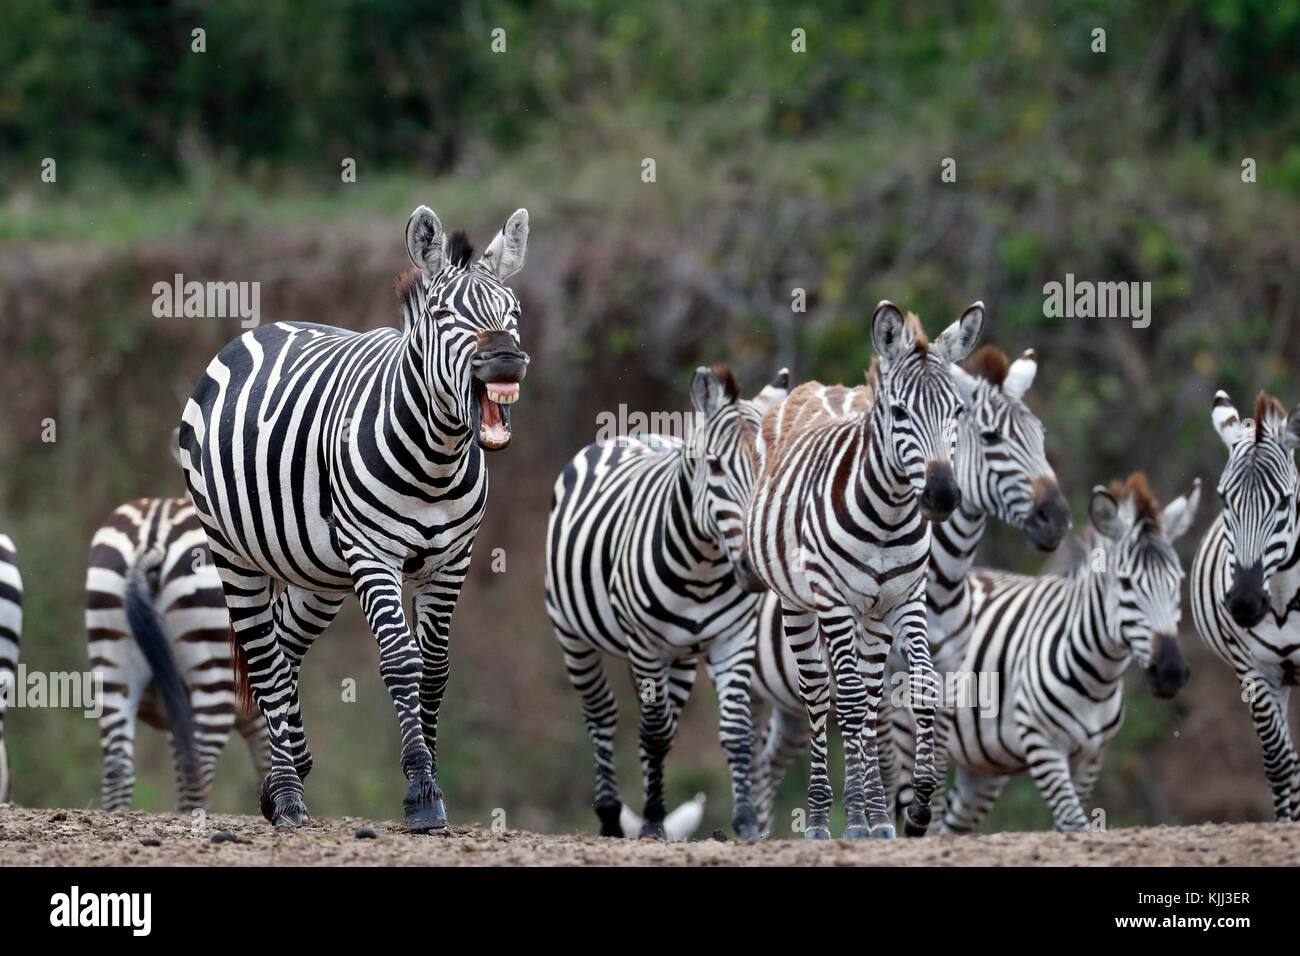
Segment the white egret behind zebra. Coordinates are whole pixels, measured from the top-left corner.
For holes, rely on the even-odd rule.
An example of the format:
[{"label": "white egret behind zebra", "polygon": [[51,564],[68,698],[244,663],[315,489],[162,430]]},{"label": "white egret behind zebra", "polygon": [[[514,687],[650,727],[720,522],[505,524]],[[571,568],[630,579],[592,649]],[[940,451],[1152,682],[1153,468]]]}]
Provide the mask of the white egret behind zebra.
[{"label": "white egret behind zebra", "polygon": [[1028,771],[1051,810],[1057,830],[1087,830],[1091,826],[1083,808],[1099,774],[1103,752],[1123,721],[1123,678],[1131,662],[1137,662],[1156,697],[1173,697],[1190,676],[1177,642],[1183,570],[1172,544],[1191,527],[1199,501],[1200,480],[1162,509],[1150,492],[1145,475],[1137,472],[1124,481],[1094,488],[1090,504],[1092,527],[1084,536],[1085,554],[1071,573],[1027,576],[978,568],[969,575],[973,628],[959,669],[965,674],[996,675],[996,700],[956,709],[948,753],[957,773],[942,825],[945,833],[969,833],[987,813],[1012,775]]},{"label": "white egret behind zebra", "polygon": [[752,400],[743,399],[729,367],[698,368],[691,387],[694,425],[687,436],[627,436],[592,443],[572,458],[555,482],[547,538],[545,601],[572,685],[582,695],[582,710],[596,754],[597,783],[594,805],[604,836],[621,836],[621,803],[615,783],[612,749],[618,706],[605,674],[602,653],[626,660],[638,691],[641,716],[639,735],[645,802],[640,836],[663,836],[665,827],[663,765],[702,656],[713,671],[719,699],[721,740],[731,771],[734,827],[743,839],[759,836],[751,795],[749,682],[752,672],[752,636],[761,586],[752,574],[744,543],[743,512],[754,483],[755,444],[762,413],[787,393],[788,377],[784,370]]},{"label": "white egret behind zebra", "polygon": [[886,808],[875,737],[886,658],[893,642],[904,645],[913,679],[918,748],[909,828],[929,824],[929,799],[935,787],[933,733],[937,686],[927,639],[925,589],[932,521],[945,521],[961,502],[952,462],[966,398],[949,365],[970,355],[983,326],[984,306],[977,302],[931,344],[915,319],[883,300],[873,315],[870,335],[876,356],[870,375],[871,402],[864,412],[811,414],[792,397],[768,413],[763,422],[762,470],[746,515],[746,532],[755,573],[781,600],[784,637],[797,660],[800,692],[811,728],[811,765],[805,838],[828,839],[832,793],[827,772],[826,725],[830,701],[829,669],[834,678],[836,715],[845,744],[846,837],[893,837],[894,827]]},{"label": "white egret behind zebra", "polygon": [[1288,705],[1300,661],[1300,571],[1300,483],[1294,453],[1300,442],[1300,405],[1287,414],[1279,402],[1261,391],[1256,400],[1253,419],[1242,420],[1225,392],[1216,393],[1211,413],[1214,427],[1230,453],[1216,488],[1224,508],[1204,537],[1194,560],[1191,583],[1191,602],[1195,626],[1205,644],[1234,669],[1263,751],[1265,776],[1270,786],[1276,821],[1300,821],[1300,763],[1288,723]]},{"label": "white egret behind zebra", "polygon": [[[308,323],[264,324],[228,344],[210,364],[185,408],[180,437],[183,468],[220,574],[249,690],[268,722],[273,766],[262,787],[262,813],[274,824],[306,821],[302,781],[312,767],[298,700],[298,666],[308,647],[289,648],[282,622],[290,613],[320,631],[330,624],[346,594],[354,591],[379,646],[380,672],[396,710],[402,743],[401,766],[408,783],[403,812],[411,832],[446,829],[446,808],[436,778],[437,721],[449,671],[449,629],[486,505],[488,483],[484,451],[504,449],[511,441],[511,413],[530,359],[519,347],[520,301],[506,283],[524,264],[529,225],[527,210],[516,210],[476,263],[463,232],[446,239],[439,217],[422,205],[408,219],[405,245],[416,270],[401,282],[402,329],[383,328],[364,333]],[[411,619],[403,608],[403,584],[414,590]]]},{"label": "white egret behind zebra", "polygon": [[9,761],[4,736],[4,717],[10,690],[16,685],[19,645],[22,627],[22,582],[18,567],[15,547],[8,535],[0,534],[0,805],[9,802],[11,785]]}]

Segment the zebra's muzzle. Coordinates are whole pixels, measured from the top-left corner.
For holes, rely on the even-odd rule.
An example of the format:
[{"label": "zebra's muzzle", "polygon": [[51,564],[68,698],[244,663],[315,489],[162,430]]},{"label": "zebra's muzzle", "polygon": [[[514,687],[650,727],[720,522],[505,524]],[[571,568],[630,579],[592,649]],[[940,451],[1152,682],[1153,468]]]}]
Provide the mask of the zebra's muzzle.
[{"label": "zebra's muzzle", "polygon": [[517,348],[508,333],[490,333],[482,342],[470,361],[473,380],[473,431],[480,446],[487,450],[500,450],[508,445],[511,437],[510,408],[519,398],[520,386],[530,360],[528,355]]},{"label": "zebra's muzzle", "polygon": [[737,585],[746,593],[760,593],[767,590],[767,586],[756,574],[747,554],[742,554],[732,562],[733,574]]},{"label": "zebra's muzzle", "polygon": [[1267,612],[1269,604],[1268,592],[1264,589],[1262,564],[1258,561],[1247,568],[1237,567],[1233,577],[1233,582],[1226,596],[1226,606],[1233,620],[1242,627],[1253,627],[1261,621]]},{"label": "zebra's muzzle", "polygon": [[926,519],[940,523],[947,520],[960,504],[961,492],[956,480],[951,464],[946,463],[933,463],[928,466],[926,480],[920,499],[921,508]]},{"label": "zebra's muzzle", "polygon": [[1065,534],[1071,526],[1071,518],[1067,502],[1058,485],[1053,483],[1038,487],[1032,503],[1033,509],[1021,528],[1027,540],[1035,547],[1043,551],[1054,551],[1060,544]]},{"label": "zebra's muzzle", "polygon": [[1151,662],[1145,671],[1146,680],[1154,695],[1163,699],[1172,698],[1188,681],[1191,672],[1181,653],[1176,637],[1171,634],[1159,634],[1155,636],[1154,653]]}]

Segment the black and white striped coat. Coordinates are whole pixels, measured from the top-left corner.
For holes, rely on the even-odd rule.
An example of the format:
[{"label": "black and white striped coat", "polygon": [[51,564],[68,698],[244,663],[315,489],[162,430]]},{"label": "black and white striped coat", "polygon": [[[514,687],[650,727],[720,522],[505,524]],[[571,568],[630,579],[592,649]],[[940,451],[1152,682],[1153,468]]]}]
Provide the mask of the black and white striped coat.
[{"label": "black and white striped coat", "polygon": [[[446,828],[445,807],[434,777],[437,718],[447,680],[449,627],[485,508],[488,484],[484,451],[504,448],[510,440],[510,410],[529,360],[518,344],[519,301],[505,282],[523,266],[528,230],[527,211],[517,210],[476,263],[462,233],[445,242],[442,225],[431,210],[420,206],[407,222],[407,251],[420,274],[403,285],[404,327],[362,333],[300,322],[263,325],[231,343],[212,361],[185,408],[180,437],[182,464],[220,575],[236,639],[247,661],[251,692],[268,721],[273,767],[263,786],[262,812],[275,823],[307,820],[302,781],[311,765],[298,703],[297,668],[306,649],[277,641],[276,618],[291,614],[318,632],[333,619],[346,593],[354,590],[380,649],[380,671],[394,703],[402,739],[402,768],[410,783],[404,803],[407,825],[414,831]],[[403,583],[414,589],[413,622],[403,610]]]},{"label": "black and white striped coat", "polygon": [[959,671],[974,678],[964,688],[974,699],[955,709],[948,756],[957,769],[942,828],[945,833],[967,833],[979,823],[1012,775],[1028,770],[1048,805],[1058,830],[1087,830],[1091,826],[1083,808],[1099,773],[1103,752],[1123,720],[1123,676],[1135,659],[1157,697],[1172,697],[1189,677],[1177,643],[1183,571],[1172,543],[1191,526],[1199,500],[1199,483],[1161,510],[1150,495],[1144,475],[1136,474],[1125,482],[1094,489],[1089,508],[1093,532],[1084,538],[1088,553],[1073,573],[1030,577],[978,568],[969,575],[974,621]]},{"label": "black and white striped coat", "polygon": [[574,456],[555,482],[547,534],[546,603],[572,684],[579,694],[596,755],[597,780],[594,804],[604,836],[621,836],[620,807],[612,760],[617,705],[605,674],[602,653],[626,660],[637,688],[641,710],[640,751],[645,789],[642,836],[664,835],[663,765],[702,656],[714,671],[720,706],[720,737],[731,768],[734,824],[742,839],[759,836],[750,791],[752,636],[761,587],[750,574],[745,556],[742,515],[754,483],[755,445],[763,411],[785,395],[789,380],[784,371],[752,400],[744,400],[728,367],[698,368],[691,389],[695,425],[687,439],[657,435],[631,436],[591,444]]},{"label": "black and white striped coat", "polygon": [[1203,642],[1234,669],[1263,750],[1264,768],[1278,821],[1300,821],[1300,763],[1288,724],[1288,705],[1300,661],[1300,485],[1293,452],[1300,443],[1300,406],[1287,416],[1280,404],[1261,392],[1257,399],[1254,419],[1242,420],[1223,391],[1215,395],[1212,414],[1214,426],[1230,452],[1217,488],[1224,510],[1207,531],[1194,560],[1190,585],[1193,620]]},{"label": "black and white striped coat", "polygon": [[[229,641],[229,620],[219,577],[209,554],[205,533],[190,500],[182,498],[145,498],[124,503],[107,518],[92,537],[86,581],[86,623],[91,669],[102,678],[101,745],[104,762],[101,791],[104,809],[124,810],[130,807],[135,781],[134,753],[137,718],[158,729],[173,732],[182,811],[203,806],[210,789],[215,763],[233,727],[247,740],[259,776],[269,771],[270,756],[265,719],[258,713],[238,715]],[[127,614],[132,601],[137,601],[135,613]]]},{"label": "black and white striped coat", "polygon": [[16,687],[19,648],[22,626],[22,582],[18,567],[15,547],[8,535],[0,534],[0,805],[9,802],[11,794],[10,769],[4,735],[4,717],[8,696],[7,689]]},{"label": "black and white striped coat", "polygon": [[951,464],[964,401],[949,364],[970,354],[983,324],[983,305],[976,303],[932,344],[927,344],[914,316],[906,318],[889,302],[880,303],[873,318],[871,336],[878,361],[871,376],[872,401],[866,412],[846,417],[830,414],[800,418],[799,388],[764,421],[761,474],[747,510],[746,531],[755,572],[781,599],[784,635],[798,663],[800,697],[806,707],[812,736],[807,838],[829,839],[829,811],[832,794],[827,774],[826,723],[830,700],[828,665],[834,677],[836,713],[846,747],[846,836],[893,836],[876,752],[875,733],[886,659],[892,643],[902,643],[920,693],[915,710],[918,728],[916,794],[908,824],[925,827],[933,788],[933,720],[937,689],[929,655],[924,594],[931,520],[946,520],[961,498]]},{"label": "black and white striped coat", "polygon": [[[1044,451],[1044,427],[1023,400],[1037,373],[1037,356],[1029,349],[1012,363],[993,346],[985,346],[966,362],[951,369],[971,398],[958,435],[954,466],[962,501],[947,522],[932,525],[926,589],[927,633],[935,669],[942,678],[955,671],[970,633],[971,608],[966,578],[990,515],[1020,529],[1031,544],[1042,550],[1054,550],[1070,525],[1069,510]],[[796,662],[782,639],[779,600],[768,594],[761,607],[753,697],[772,703],[772,711],[754,762],[755,803],[763,830],[769,829],[775,793],[788,768],[807,743],[808,722],[798,696]],[[905,772],[911,770],[914,728],[906,708],[887,708],[892,722],[892,736]],[[898,647],[890,657],[890,691],[882,699],[887,705],[906,665]],[[936,740],[946,738],[947,707],[941,707]],[[936,753],[936,775],[943,780],[946,761],[939,761]],[[898,777],[882,769],[887,785]]]}]

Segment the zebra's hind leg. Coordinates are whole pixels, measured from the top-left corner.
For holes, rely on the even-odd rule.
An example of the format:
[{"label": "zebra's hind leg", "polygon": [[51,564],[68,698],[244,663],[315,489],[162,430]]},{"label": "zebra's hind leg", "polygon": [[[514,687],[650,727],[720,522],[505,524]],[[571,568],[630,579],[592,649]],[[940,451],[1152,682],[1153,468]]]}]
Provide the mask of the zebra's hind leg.
[{"label": "zebra's hind leg", "polygon": [[733,826],[741,840],[757,840],[760,836],[759,819],[753,798],[752,769],[753,722],[750,693],[754,667],[753,647],[746,649],[743,642],[728,642],[730,646],[723,647],[716,643],[711,648],[710,657],[714,667],[720,718],[720,739],[729,764],[733,802]]},{"label": "zebra's hind leg", "polygon": [[103,704],[99,720],[103,768],[101,784],[101,799],[104,810],[129,810],[135,782],[134,747],[139,706],[152,674],[141,650],[131,637],[121,607],[88,612],[87,621],[91,636],[89,652],[92,669],[102,682]]},{"label": "zebra's hind leg", "polygon": [[289,745],[294,757],[295,769],[303,781],[310,772],[313,764],[302,721],[299,694],[299,672],[302,659],[317,638],[332,623],[342,606],[344,598],[340,595],[320,594],[293,586],[287,586],[279,594],[274,605],[273,615],[276,637],[290,665],[291,673],[291,694],[287,715],[290,732]]},{"label": "zebra's hind leg", "polygon": [[639,729],[639,751],[643,774],[644,806],[640,838],[665,838],[664,821],[666,814],[664,787],[664,763],[673,741],[682,709],[693,687],[698,667],[696,659],[672,661],[666,668],[660,663],[631,658],[630,663],[641,709]]},{"label": "zebra's hind leg", "polygon": [[594,808],[600,822],[600,835],[606,837],[620,837],[624,836],[620,821],[622,803],[616,787],[613,759],[613,741],[617,720],[617,702],[608,682],[601,652],[585,640],[556,626],[556,636],[563,649],[566,673],[573,687],[581,695],[582,711],[595,754],[596,778]]},{"label": "zebra's hind leg", "polygon": [[270,773],[263,779],[259,796],[263,814],[273,825],[298,824],[310,819],[303,798],[303,783],[297,773],[289,743],[288,707],[292,691],[291,668],[276,639],[273,620],[271,579],[261,572],[236,566],[214,549],[213,560],[219,571],[234,633],[248,663],[249,689],[267,723],[272,755]]},{"label": "zebra's hind leg", "polygon": [[827,765],[827,724],[830,701],[830,683],[825,659],[822,654],[817,619],[813,613],[789,608],[782,604],[784,638],[795,657],[798,667],[800,695],[805,705],[808,717],[810,765],[808,789],[808,816],[804,830],[805,839],[830,840],[829,811],[833,796]]},{"label": "zebra's hind leg", "polygon": [[1009,779],[1009,776],[983,776],[958,767],[955,773],[953,790],[947,802],[941,833],[947,835],[961,835],[970,833],[979,823],[996,802]]},{"label": "zebra's hind leg", "polygon": [[792,713],[774,705],[760,751],[756,759],[754,799],[761,831],[765,834],[771,834],[776,794],[790,766],[808,746],[810,731],[806,713]]}]

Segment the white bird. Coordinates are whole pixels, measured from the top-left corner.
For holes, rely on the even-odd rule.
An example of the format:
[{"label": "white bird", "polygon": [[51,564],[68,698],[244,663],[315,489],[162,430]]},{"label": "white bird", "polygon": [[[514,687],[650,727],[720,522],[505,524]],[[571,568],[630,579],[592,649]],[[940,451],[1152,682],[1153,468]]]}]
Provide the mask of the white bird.
[{"label": "white bird", "polygon": [[[702,822],[706,798],[704,793],[700,792],[667,815],[664,820],[664,830],[668,842],[681,842],[689,839]],[[642,818],[623,803],[620,815],[620,824],[625,838],[638,838],[643,823]]]}]

